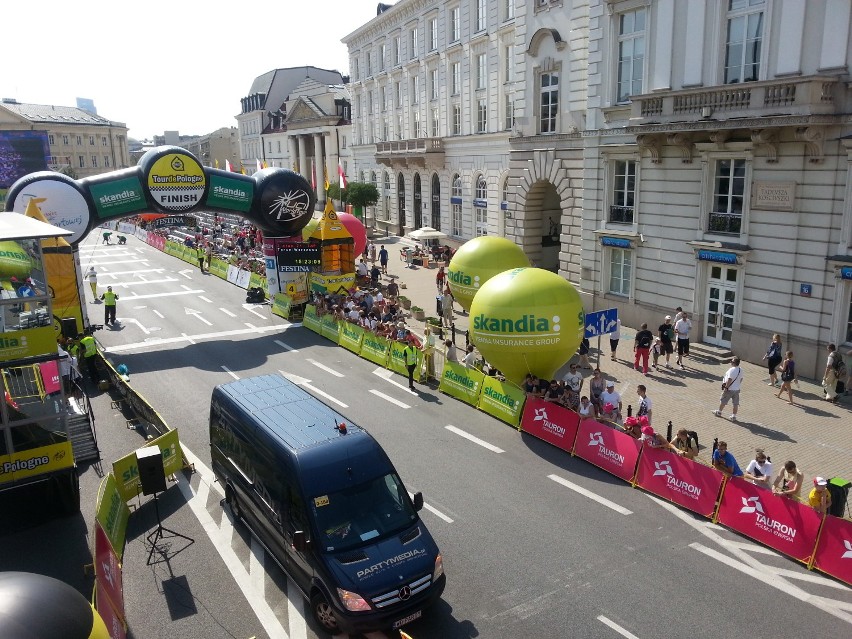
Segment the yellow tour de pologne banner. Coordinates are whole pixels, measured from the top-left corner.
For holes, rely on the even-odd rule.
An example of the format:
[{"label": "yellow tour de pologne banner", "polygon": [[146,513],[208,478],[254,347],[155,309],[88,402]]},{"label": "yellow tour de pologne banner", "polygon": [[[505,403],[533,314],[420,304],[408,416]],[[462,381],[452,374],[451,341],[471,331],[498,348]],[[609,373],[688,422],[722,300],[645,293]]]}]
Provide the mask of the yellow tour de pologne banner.
[{"label": "yellow tour de pologne banner", "polygon": [[0,483],[23,480],[35,476],[54,472],[68,468],[73,467],[74,463],[73,451],[70,442],[63,442],[33,449],[13,453],[0,457]]},{"label": "yellow tour de pologne banner", "polygon": [[120,559],[123,553],[126,532],[130,511],[118,490],[116,479],[110,472],[102,481],[99,488],[96,506],[96,518],[109,539],[113,549]]},{"label": "yellow tour de pologne banner", "polygon": [[[136,496],[141,488],[135,451],[113,463],[113,473],[116,477],[118,490],[125,502]],[[179,439],[177,430],[172,430],[150,442],[145,446],[158,446],[162,454],[165,474],[167,476],[173,474],[181,469],[181,459]]]},{"label": "yellow tour de pologne banner", "polygon": [[310,273],[311,290],[323,292],[336,293],[347,291],[354,287],[355,281],[355,273],[349,273],[337,275],[324,275],[320,273]]}]

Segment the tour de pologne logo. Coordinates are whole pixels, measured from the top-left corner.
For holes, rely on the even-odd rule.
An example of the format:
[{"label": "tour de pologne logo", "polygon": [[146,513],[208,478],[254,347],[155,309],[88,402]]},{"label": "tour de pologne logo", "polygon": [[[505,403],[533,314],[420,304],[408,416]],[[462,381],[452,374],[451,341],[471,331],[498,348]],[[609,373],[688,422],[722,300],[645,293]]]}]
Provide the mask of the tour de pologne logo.
[{"label": "tour de pologne logo", "polygon": [[276,194],[270,198],[269,202],[264,202],[263,208],[266,212],[268,216],[273,218],[277,221],[289,221],[297,219],[308,213],[309,209],[310,198],[308,193],[301,189],[297,189],[290,191]]}]

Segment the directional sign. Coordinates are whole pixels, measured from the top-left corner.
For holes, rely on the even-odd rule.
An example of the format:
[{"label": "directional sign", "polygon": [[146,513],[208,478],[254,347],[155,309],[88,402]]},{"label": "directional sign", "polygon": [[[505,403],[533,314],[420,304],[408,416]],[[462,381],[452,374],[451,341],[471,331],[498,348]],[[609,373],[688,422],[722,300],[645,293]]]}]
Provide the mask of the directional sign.
[{"label": "directional sign", "polygon": [[617,328],[617,308],[613,308],[586,314],[585,319],[585,337],[588,338],[611,333]]}]

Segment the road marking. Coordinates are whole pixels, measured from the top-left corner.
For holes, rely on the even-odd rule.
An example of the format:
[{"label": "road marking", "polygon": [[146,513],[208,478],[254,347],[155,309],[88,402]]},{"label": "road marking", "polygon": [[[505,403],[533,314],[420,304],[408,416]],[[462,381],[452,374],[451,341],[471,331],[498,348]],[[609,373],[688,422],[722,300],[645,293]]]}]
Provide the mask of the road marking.
[{"label": "road marking", "polygon": [[238,329],[227,331],[222,331],[200,334],[196,334],[190,337],[184,333],[179,337],[159,338],[154,338],[147,341],[109,347],[108,352],[113,353],[124,352],[156,346],[181,343],[187,341],[194,344],[196,340],[219,339],[225,337],[232,337],[241,335],[261,333],[285,330],[289,327],[283,327],[279,325],[274,326],[261,327],[254,330]]},{"label": "road marking", "polygon": [[199,299],[203,301],[208,303],[212,303],[213,302],[209,299],[203,296],[199,296]]},{"label": "road marking", "polygon": [[[111,282],[109,285],[113,287],[120,287],[127,288],[133,286],[175,282],[179,280],[172,278],[165,278],[167,279],[153,280],[132,281],[126,282]],[[108,273],[106,275],[110,276],[114,274]]]},{"label": "road marking", "polygon": [[199,289],[198,290],[194,290],[176,291],[161,293],[141,295],[134,295],[131,297],[135,300],[142,299],[149,299],[182,295],[187,295],[201,293],[206,292]]},{"label": "road marking", "polygon": [[316,394],[321,396],[338,405],[343,408],[348,408],[348,405],[342,402],[336,398],[321,390],[312,385],[308,379],[279,370],[280,374],[295,384],[296,384],[312,391]]},{"label": "road marking", "polygon": [[299,352],[298,349],[292,347],[279,340],[274,340],[274,343],[278,345],[288,351],[293,352]]},{"label": "road marking", "polygon": [[196,343],[192,338],[185,333],[183,333],[182,332],[181,337],[187,340],[190,344],[195,345]]},{"label": "road marking", "polygon": [[240,380],[239,376],[226,367],[226,366],[222,365],[221,367],[222,369],[236,380]]},{"label": "road marking", "polygon": [[124,318],[118,317],[117,320],[119,323],[128,322],[137,325],[146,335],[151,333],[150,331],[142,325],[139,321],[134,318]]},{"label": "road marking", "polygon": [[257,538],[253,535],[251,539],[250,550],[249,575],[255,591],[265,597],[265,577],[264,560],[265,550]]},{"label": "road marking", "polygon": [[144,273],[162,273],[167,269],[161,268],[155,268],[153,269],[136,270],[126,271],[114,271],[109,273],[110,276],[125,275],[140,276]]},{"label": "road marking", "polygon": [[404,409],[410,408],[410,405],[404,403],[379,391],[374,389],[370,389],[370,393],[375,395],[391,403]]},{"label": "road marking", "polygon": [[[437,516],[441,519],[448,523],[453,523],[454,520],[431,506],[424,502],[423,507],[431,512]],[[414,494],[409,491],[409,496],[413,501]]]},{"label": "road marking", "polygon": [[212,323],[201,316],[201,311],[199,311],[185,307],[185,314],[195,316],[196,318],[209,326],[212,326]]},{"label": "road marking", "polygon": [[620,634],[627,639],[638,639],[638,637],[620,626],[603,615],[597,616],[597,620]]},{"label": "road marking", "polygon": [[597,502],[623,515],[629,515],[633,514],[633,512],[619,505],[580,486],[551,473],[548,477],[557,483]]},{"label": "road marking", "polygon": [[444,428],[483,447],[496,453],[502,453],[506,451],[485,441],[469,433],[451,425],[448,425]]},{"label": "road marking", "polygon": [[231,317],[236,317],[236,315],[227,309],[223,308],[224,307],[219,307],[219,310]]},{"label": "road marking", "polygon": [[373,373],[391,384],[412,395],[417,395],[417,393],[411,390],[406,384],[396,381],[390,378],[396,375],[393,371],[385,368],[376,368]]},{"label": "road marking", "polygon": [[191,279],[193,278],[189,275],[195,272],[194,269],[186,269],[179,271],[178,274],[181,275],[187,279]]},{"label": "road marking", "polygon": [[[289,629],[291,639],[307,639],[307,627],[304,608],[305,600],[298,590],[298,588],[287,576],[287,590],[288,594],[287,598]],[[289,597],[291,591],[295,593],[295,597]]]},{"label": "road marking", "polygon": [[153,313],[159,317],[159,318],[164,319],[164,315],[162,313],[155,309],[154,311],[153,309]]},{"label": "road marking", "polygon": [[260,318],[266,320],[269,318],[256,310],[257,306],[255,305],[243,304],[242,307],[246,310],[254,314]]},{"label": "road marking", "polygon": [[313,359],[306,359],[306,361],[323,370],[335,376],[340,378],[345,377],[345,375],[336,371]]}]

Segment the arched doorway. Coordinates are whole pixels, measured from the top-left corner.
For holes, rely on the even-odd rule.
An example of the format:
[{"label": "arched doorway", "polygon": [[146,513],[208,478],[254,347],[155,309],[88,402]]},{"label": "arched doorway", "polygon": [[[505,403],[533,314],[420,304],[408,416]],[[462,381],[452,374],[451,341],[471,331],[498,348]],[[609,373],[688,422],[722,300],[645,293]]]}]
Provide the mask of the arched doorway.
[{"label": "arched doorway", "polygon": [[541,238],[536,245],[530,246],[529,257],[537,267],[555,272],[559,270],[559,259],[562,209],[560,197],[554,185],[546,180],[540,180],[530,187],[525,201],[527,233]]},{"label": "arched doorway", "polygon": [[422,213],[423,209],[422,205],[421,188],[421,179],[419,173],[415,173],[413,180],[413,195],[414,217],[414,230],[422,228]]},{"label": "arched doorway", "polygon": [[432,177],[431,192],[431,199],[432,203],[431,210],[431,227],[439,231],[441,230],[440,197],[440,182],[438,174],[434,173]]},{"label": "arched doorway", "polygon": [[405,209],[405,179],[402,173],[400,172],[397,178],[397,199],[398,215],[399,235],[404,235],[405,233],[406,216]]}]

